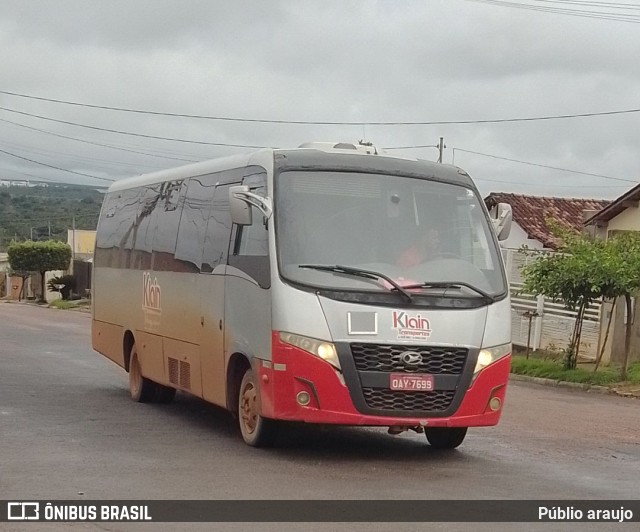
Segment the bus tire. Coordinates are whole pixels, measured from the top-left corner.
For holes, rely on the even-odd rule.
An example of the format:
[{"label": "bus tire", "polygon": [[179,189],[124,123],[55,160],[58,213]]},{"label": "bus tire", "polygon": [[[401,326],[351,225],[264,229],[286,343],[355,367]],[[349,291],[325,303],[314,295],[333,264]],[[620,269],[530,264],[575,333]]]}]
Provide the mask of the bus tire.
[{"label": "bus tire", "polygon": [[458,447],[464,440],[467,432],[467,427],[434,427],[425,429],[425,434],[428,441],[431,446],[436,449],[453,449]]},{"label": "bus tire", "polygon": [[241,433],[244,441],[249,445],[255,447],[268,447],[273,445],[277,432],[277,425],[276,421],[260,416],[260,403],[259,390],[256,379],[252,370],[249,367],[244,374],[239,388],[238,403],[238,420]]},{"label": "bus tire", "polygon": [[138,357],[136,345],[134,343],[131,349],[129,369],[129,386],[131,397],[134,401],[142,403],[151,402],[154,400],[157,388],[156,383],[144,377],[143,377],[140,364]]}]

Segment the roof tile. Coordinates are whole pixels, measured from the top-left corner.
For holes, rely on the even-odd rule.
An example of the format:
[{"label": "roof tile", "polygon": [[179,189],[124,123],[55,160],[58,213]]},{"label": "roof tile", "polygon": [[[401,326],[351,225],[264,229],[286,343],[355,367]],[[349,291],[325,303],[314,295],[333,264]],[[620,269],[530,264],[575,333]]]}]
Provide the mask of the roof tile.
[{"label": "roof tile", "polygon": [[599,211],[608,205],[611,201],[604,200],[550,197],[531,196],[508,193],[491,193],[485,199],[485,203],[489,209],[500,203],[507,203],[511,205],[513,213],[513,219],[527,234],[530,238],[539,240],[546,248],[557,249],[558,245],[557,240],[552,234],[545,221],[548,218],[552,218],[577,231],[581,231],[583,226],[583,211],[588,210]]}]

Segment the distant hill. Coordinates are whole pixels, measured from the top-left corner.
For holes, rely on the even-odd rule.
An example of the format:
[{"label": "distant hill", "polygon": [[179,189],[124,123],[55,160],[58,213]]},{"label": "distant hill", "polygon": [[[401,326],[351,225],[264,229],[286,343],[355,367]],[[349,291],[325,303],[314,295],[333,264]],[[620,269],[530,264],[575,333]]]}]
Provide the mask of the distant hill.
[{"label": "distant hill", "polygon": [[40,240],[54,239],[67,242],[67,230],[72,228],[72,220],[75,215],[77,229],[95,229],[105,191],[91,186],[50,184],[46,186],[0,186],[0,251],[5,251],[12,239],[23,241],[27,239]]}]

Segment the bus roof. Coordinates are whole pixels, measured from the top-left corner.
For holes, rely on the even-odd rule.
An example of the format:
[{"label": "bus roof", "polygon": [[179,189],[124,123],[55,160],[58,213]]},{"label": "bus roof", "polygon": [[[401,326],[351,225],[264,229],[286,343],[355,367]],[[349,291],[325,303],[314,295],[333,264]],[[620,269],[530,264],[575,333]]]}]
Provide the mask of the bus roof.
[{"label": "bus roof", "polygon": [[361,172],[379,174],[392,174],[427,179],[431,179],[474,187],[472,180],[466,172],[455,166],[417,159],[395,156],[384,152],[374,155],[363,152],[344,149],[319,149],[315,147],[303,147],[292,149],[274,149],[268,148],[254,152],[209,160],[158,171],[119,180],[111,185],[108,191],[113,192],[166,181],[179,180],[245,166],[252,164],[264,164],[265,160],[272,161],[277,171],[295,170]]},{"label": "bus roof", "polygon": [[279,171],[295,170],[360,172],[378,174],[400,175],[426,179],[431,179],[474,187],[473,182],[467,172],[455,166],[424,160],[393,156],[386,153],[375,155],[365,154],[348,150],[331,150],[327,151],[315,149],[295,149],[291,150],[275,150],[274,167]]}]

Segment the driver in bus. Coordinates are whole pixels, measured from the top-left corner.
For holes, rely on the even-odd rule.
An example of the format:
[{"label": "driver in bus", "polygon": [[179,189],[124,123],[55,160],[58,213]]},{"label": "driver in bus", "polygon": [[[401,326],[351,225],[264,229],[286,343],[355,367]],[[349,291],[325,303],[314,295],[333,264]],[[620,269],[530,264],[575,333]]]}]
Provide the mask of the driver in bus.
[{"label": "driver in bus", "polygon": [[430,229],[421,233],[419,239],[410,247],[403,252],[396,261],[397,266],[405,268],[409,268],[435,258],[440,255],[440,243],[439,232],[435,229]]}]

